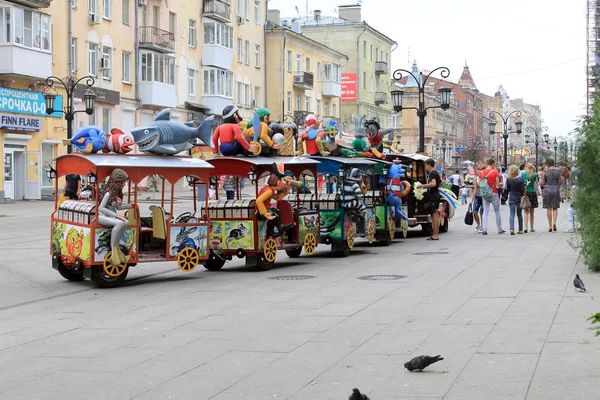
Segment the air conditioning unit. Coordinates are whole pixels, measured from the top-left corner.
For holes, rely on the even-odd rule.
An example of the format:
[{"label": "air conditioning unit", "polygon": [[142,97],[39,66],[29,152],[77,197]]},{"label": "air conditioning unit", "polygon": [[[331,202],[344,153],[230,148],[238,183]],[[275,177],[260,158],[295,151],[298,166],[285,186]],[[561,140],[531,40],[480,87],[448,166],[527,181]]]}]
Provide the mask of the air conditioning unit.
[{"label": "air conditioning unit", "polygon": [[255,107],[257,105],[257,101],[256,100],[252,100],[251,102],[251,106]]},{"label": "air conditioning unit", "polygon": [[89,23],[92,24],[99,24],[100,22],[100,17],[99,15],[94,13],[90,13],[89,16]]},{"label": "air conditioning unit", "polygon": [[143,6],[147,6],[147,0],[138,0],[138,6],[143,7]]},{"label": "air conditioning unit", "polygon": [[242,25],[246,22],[245,21],[244,17],[241,16],[237,16],[237,23],[238,25]]},{"label": "air conditioning unit", "polygon": [[303,75],[295,75],[294,78],[294,83],[303,83]]}]

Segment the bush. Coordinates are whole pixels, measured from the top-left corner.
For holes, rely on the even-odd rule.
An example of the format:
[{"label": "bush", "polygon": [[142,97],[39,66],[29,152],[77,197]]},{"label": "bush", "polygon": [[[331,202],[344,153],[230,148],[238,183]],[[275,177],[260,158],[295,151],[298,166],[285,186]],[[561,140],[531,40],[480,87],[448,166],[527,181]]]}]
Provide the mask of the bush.
[{"label": "bush", "polygon": [[574,205],[581,228],[579,232],[581,236],[580,245],[581,253],[588,268],[595,271],[600,271],[600,180],[598,176],[600,172],[600,101],[595,101],[592,114],[582,121],[579,131],[583,140],[579,148],[577,156],[577,165],[578,171],[575,183],[577,187],[574,196]]}]

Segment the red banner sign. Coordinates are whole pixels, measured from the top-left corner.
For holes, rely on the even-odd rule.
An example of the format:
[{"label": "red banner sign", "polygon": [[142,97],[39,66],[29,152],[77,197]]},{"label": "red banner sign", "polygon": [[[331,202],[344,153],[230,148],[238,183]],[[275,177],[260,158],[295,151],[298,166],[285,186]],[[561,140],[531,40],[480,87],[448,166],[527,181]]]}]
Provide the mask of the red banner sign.
[{"label": "red banner sign", "polygon": [[342,102],[345,103],[355,103],[357,100],[356,94],[357,90],[357,73],[343,73],[342,76],[341,90]]}]

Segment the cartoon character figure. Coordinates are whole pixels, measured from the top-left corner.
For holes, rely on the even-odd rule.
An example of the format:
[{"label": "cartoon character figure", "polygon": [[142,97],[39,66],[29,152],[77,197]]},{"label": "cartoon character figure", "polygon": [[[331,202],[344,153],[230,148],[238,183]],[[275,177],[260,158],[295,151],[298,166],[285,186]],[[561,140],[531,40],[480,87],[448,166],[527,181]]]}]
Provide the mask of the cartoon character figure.
[{"label": "cartoon character figure", "polygon": [[330,155],[337,156],[352,157],[361,155],[361,153],[353,150],[352,146],[347,142],[345,140],[336,138],[338,134],[338,128],[336,120],[330,120],[325,130],[325,146]]},{"label": "cartoon character figure", "polygon": [[256,200],[256,208],[258,213],[267,220],[267,236],[278,237],[293,227],[293,223],[281,225],[281,221],[280,210],[276,206],[272,204],[272,200],[278,201],[283,199],[290,191],[291,184],[285,177],[284,165],[281,163],[273,163],[270,176],[267,181],[267,185],[261,189]]},{"label": "cartoon character figure", "polygon": [[194,232],[199,228],[197,227],[188,227],[182,226],[176,237],[176,241],[180,245],[171,247],[171,253],[178,253],[187,247],[189,247],[197,250],[198,249],[195,242],[189,235]]},{"label": "cartoon character figure", "polygon": [[211,116],[204,120],[197,128],[193,128],[193,121],[182,123],[170,120],[170,115],[171,109],[167,108],[160,112],[154,120],[148,126],[138,127],[131,131],[135,142],[138,146],[140,151],[145,152],[162,155],[173,155],[186,150],[189,150],[194,147],[190,140],[198,138],[207,145],[211,145],[211,128],[214,116]]},{"label": "cartoon character figure", "polygon": [[259,149],[256,144],[249,144],[242,133],[240,126],[242,119],[236,106],[231,105],[224,108],[222,113],[224,121],[222,125],[218,126],[214,132],[212,138],[213,147],[212,152],[214,154],[219,153],[226,156],[233,156],[241,154],[255,154]]},{"label": "cartoon character figure", "polygon": [[80,255],[83,247],[84,233],[82,229],[78,232],[76,228],[72,228],[67,232],[66,243],[66,248],[67,252],[71,257],[76,258]]},{"label": "cartoon character figure", "polygon": [[61,253],[61,242],[63,241],[64,237],[64,232],[66,229],[66,225],[58,222],[53,225],[52,232],[52,247],[53,253]]},{"label": "cartoon character figure", "polygon": [[374,150],[378,151],[379,153],[383,152],[383,138],[392,132],[393,132],[393,128],[389,128],[381,131],[380,125],[378,121],[372,116],[371,118],[363,123],[366,129],[367,137],[368,141],[371,151],[375,154]]},{"label": "cartoon character figure", "polygon": [[242,223],[240,223],[237,228],[232,229],[229,233],[228,237],[226,239],[226,243],[229,248],[230,246],[229,244],[231,240],[240,240],[244,235],[247,230],[246,226]]},{"label": "cartoon character figure", "polygon": [[374,156],[381,159],[385,159],[385,155],[381,154],[377,149],[371,148],[369,144],[365,139],[366,131],[363,125],[363,121],[365,117],[358,117],[354,116],[355,124],[356,125],[355,132],[355,138],[352,143],[353,150],[360,152],[362,156],[367,157],[372,157]]},{"label": "cartoon character figure", "polygon": [[317,116],[313,114],[306,115],[305,122],[306,130],[299,135],[297,141],[298,147],[302,149],[302,156],[311,155],[327,155],[330,153],[323,147],[323,141],[324,137],[323,133],[319,131],[320,122]]},{"label": "cartoon character figure", "polygon": [[96,153],[104,148],[107,142],[106,134],[99,128],[95,126],[84,126],[78,130],[74,136],[70,139],[63,139],[63,145],[72,145],[79,149],[83,153],[89,154],[90,153]]},{"label": "cartoon character figure", "polygon": [[388,204],[394,207],[396,220],[397,219],[407,220],[408,219],[402,212],[401,208],[402,202],[401,198],[407,195],[411,188],[410,184],[406,181],[401,180],[401,178],[406,178],[406,172],[400,163],[400,159],[395,159],[393,164],[390,168],[388,173],[387,180],[382,177],[386,184],[386,188],[385,195],[387,196]]},{"label": "cartoon character figure", "polygon": [[117,128],[113,128],[110,133],[107,137],[107,141],[102,150],[103,153],[107,153],[112,152],[119,154],[124,154],[128,153],[133,150],[134,141],[133,136],[129,133],[125,133]]},{"label": "cartoon character figure", "polygon": [[[265,108],[259,108],[255,114],[255,118],[246,124],[242,123],[240,125],[244,127],[243,135],[247,140],[251,140],[250,144],[254,144],[259,145],[259,154],[272,155],[276,154],[281,145],[274,142],[271,137],[272,133],[269,127],[270,123],[270,111]],[[259,139],[265,144],[264,148],[258,141]],[[255,135],[255,129],[259,130]],[[258,123],[259,128],[255,127]]]},{"label": "cartoon character figure", "polygon": [[316,217],[314,216],[313,215],[310,219],[306,217],[302,217],[304,222],[304,225],[306,228],[310,228],[315,227],[316,223]]},{"label": "cartoon character figure", "polygon": [[352,219],[356,222],[360,221],[364,217],[364,213],[366,210],[366,204],[360,200],[361,194],[366,194],[366,187],[361,181],[362,177],[359,169],[355,168],[352,168],[348,176],[344,179],[343,186],[343,194],[344,208],[349,211]]},{"label": "cartoon character figure", "polygon": [[111,258],[111,264],[116,266],[125,263],[129,260],[129,256],[125,256],[119,245],[120,239],[126,231],[129,224],[127,219],[122,216],[118,215],[117,210],[129,209],[133,206],[129,204],[122,204],[123,194],[122,190],[128,179],[126,172],[118,168],[113,170],[107,182],[104,187],[102,195],[98,197],[102,200],[101,201],[98,209],[99,213],[98,220],[101,225],[112,228],[110,242],[112,251]]}]

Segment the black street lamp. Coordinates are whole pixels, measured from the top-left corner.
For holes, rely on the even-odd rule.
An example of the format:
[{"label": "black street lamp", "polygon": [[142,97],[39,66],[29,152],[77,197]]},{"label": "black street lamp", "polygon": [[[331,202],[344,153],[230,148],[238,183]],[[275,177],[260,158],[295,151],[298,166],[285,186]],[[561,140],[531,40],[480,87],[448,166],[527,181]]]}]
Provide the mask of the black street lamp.
[{"label": "black street lamp", "polygon": [[442,140],[442,146],[441,144],[442,154],[442,166],[445,166],[445,160],[447,147],[446,142],[446,138],[445,136]]},{"label": "black street lamp", "polygon": [[[491,111],[488,116],[493,119],[489,124],[490,135],[498,134],[502,133],[502,137],[504,141],[504,146],[503,163],[505,168],[508,168],[507,162],[508,148],[507,144],[508,138],[510,133],[514,133],[521,134],[522,122],[521,120],[515,121],[516,132],[509,132],[508,123],[512,114],[515,114],[517,118],[520,118],[522,114],[520,110],[515,110],[509,114],[505,119],[503,115],[495,111]],[[494,115],[498,115],[502,119],[503,123],[503,132],[495,132],[497,122],[494,119]]]},{"label": "black street lamp", "polygon": [[413,77],[417,83],[419,99],[418,107],[403,107],[403,99],[404,91],[399,89],[391,91],[391,95],[393,104],[393,108],[395,112],[400,112],[404,109],[415,109],[419,118],[419,145],[418,152],[422,153],[425,152],[425,119],[428,109],[433,109],[438,108],[445,110],[450,109],[450,97],[451,89],[447,87],[443,87],[438,90],[440,97],[440,106],[425,106],[425,89],[427,81],[434,72],[441,70],[440,74],[442,78],[447,78],[451,71],[446,67],[438,67],[423,78],[423,73],[419,71],[419,79],[410,71],[402,69],[397,69],[393,74],[393,80],[400,81],[403,77],[403,73],[407,73]]},{"label": "black street lamp", "polygon": [[[44,95],[47,115],[53,114],[55,111],[63,113],[64,117],[67,122],[67,138],[71,140],[73,132],[73,125],[74,117],[77,112],[84,112],[89,115],[93,114],[96,95],[91,89],[95,81],[93,77],[89,76],[85,76],[77,80],[72,77],[67,77],[64,81],[59,78],[54,76],[50,76],[46,80],[47,89]],[[87,87],[84,93],[85,110],[74,110],[73,104],[74,92],[78,84],[85,79]],[[57,82],[62,85],[66,92],[66,106],[61,110],[55,110],[54,105],[57,95],[47,92],[50,88],[54,89]],[[70,145],[67,149],[67,153],[71,153]]]},{"label": "black street lamp", "polygon": [[[548,131],[549,128],[546,126],[536,128],[532,127],[527,127],[526,132],[530,133],[534,133],[535,155],[535,162],[536,172],[538,169],[538,147],[540,143],[548,143],[549,137],[547,133],[543,135],[543,142],[540,142],[539,139],[540,134],[544,131]],[[525,134],[526,144],[530,143],[529,142],[530,134]]]},{"label": "black street lamp", "polygon": [[555,137],[553,146],[555,154],[554,160],[555,158],[555,164],[559,163],[558,162],[557,155],[557,151],[559,146],[556,138]]}]

